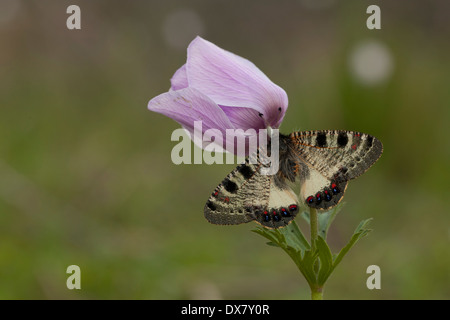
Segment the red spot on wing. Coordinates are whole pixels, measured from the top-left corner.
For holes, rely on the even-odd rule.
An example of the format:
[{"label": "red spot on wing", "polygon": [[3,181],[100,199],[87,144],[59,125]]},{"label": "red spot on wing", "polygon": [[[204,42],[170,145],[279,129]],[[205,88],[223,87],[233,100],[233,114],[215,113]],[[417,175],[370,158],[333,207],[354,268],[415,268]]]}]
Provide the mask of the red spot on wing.
[{"label": "red spot on wing", "polygon": [[355,144],[350,147],[354,150],[356,150],[357,146],[356,144]]}]

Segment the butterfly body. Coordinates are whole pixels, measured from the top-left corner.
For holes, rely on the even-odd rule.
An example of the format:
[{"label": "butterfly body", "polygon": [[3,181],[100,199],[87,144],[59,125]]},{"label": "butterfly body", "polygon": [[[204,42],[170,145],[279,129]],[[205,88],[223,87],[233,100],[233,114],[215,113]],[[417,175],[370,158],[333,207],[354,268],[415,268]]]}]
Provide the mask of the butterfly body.
[{"label": "butterfly body", "polygon": [[[204,213],[207,220],[215,224],[236,224],[248,222],[253,220],[266,227],[273,228],[284,227],[293,220],[302,207],[311,207],[320,210],[328,210],[338,204],[341,200],[347,187],[348,181],[357,177],[366,171],[381,156],[383,148],[381,142],[373,136],[358,132],[338,130],[322,130],[316,131],[293,132],[289,135],[279,135],[279,169],[277,173],[271,176],[261,174],[261,168],[269,165],[258,157],[257,162],[253,165],[247,158],[245,163],[240,165],[228,175],[209,197],[204,209]],[[300,201],[288,183],[300,181]]]}]

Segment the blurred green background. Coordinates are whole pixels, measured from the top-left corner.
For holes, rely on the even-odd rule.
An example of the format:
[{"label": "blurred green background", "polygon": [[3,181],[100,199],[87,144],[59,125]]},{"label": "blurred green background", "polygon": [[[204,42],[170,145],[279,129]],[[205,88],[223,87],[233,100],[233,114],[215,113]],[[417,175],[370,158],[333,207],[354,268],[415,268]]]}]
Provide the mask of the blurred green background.
[{"label": "blurred green background", "polygon": [[[328,281],[324,294],[325,299],[450,299],[450,221],[448,208],[450,172],[450,29],[448,1],[339,1],[335,0],[161,1],[114,1],[0,0],[0,299],[309,299],[309,288],[291,260],[282,250],[265,245],[265,239],[250,231],[256,224],[222,227],[209,224],[203,217],[203,205],[212,191],[234,165],[173,165],[169,154],[176,143],[169,140],[173,130],[180,127],[172,120],[146,110],[149,99],[168,90],[173,72],[185,62],[187,44],[197,35],[250,60],[288,93],[290,105],[280,131],[327,129],[357,130],[375,135],[384,143],[384,153],[379,162],[362,177],[348,185],[344,207],[330,229],[329,242],[335,252],[345,244],[360,221],[373,216],[372,232],[352,249]],[[75,263],[81,267],[81,290],[66,289],[66,267]],[[366,289],[366,267],[375,264],[381,267],[381,290]],[[67,7],[72,3],[81,6],[81,30],[66,29]],[[366,8],[373,3],[381,7],[381,30],[368,30]],[[306,230],[304,220],[296,220]]]}]

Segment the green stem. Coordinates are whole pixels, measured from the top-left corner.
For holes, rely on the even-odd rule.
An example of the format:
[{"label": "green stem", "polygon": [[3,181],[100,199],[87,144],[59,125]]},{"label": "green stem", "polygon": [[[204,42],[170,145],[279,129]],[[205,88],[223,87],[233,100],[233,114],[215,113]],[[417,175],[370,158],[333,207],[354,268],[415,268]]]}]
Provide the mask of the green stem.
[{"label": "green stem", "polygon": [[[316,248],[316,241],[318,237],[318,217],[317,210],[313,208],[310,208],[310,228],[311,244],[311,248],[312,252],[315,252]],[[311,286],[310,284],[311,290],[311,299],[314,300],[323,300],[323,298],[322,287],[317,285],[318,284],[312,284]],[[319,262],[317,259],[314,264],[314,270],[316,274],[317,274],[319,267]]]},{"label": "green stem", "polygon": [[323,300],[323,296],[322,287],[313,286],[312,288],[311,286],[311,300]]},{"label": "green stem", "polygon": [[316,245],[315,243],[318,236],[318,219],[317,210],[313,208],[310,208],[310,229],[311,243],[311,247],[312,251],[315,251],[316,247]]}]

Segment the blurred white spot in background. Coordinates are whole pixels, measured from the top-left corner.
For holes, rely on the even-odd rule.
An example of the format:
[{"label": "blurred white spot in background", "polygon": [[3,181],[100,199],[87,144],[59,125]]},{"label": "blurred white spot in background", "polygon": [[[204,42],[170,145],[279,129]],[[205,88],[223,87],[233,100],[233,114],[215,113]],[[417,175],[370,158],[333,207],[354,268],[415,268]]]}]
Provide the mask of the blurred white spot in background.
[{"label": "blurred white spot in background", "polygon": [[385,82],[391,76],[393,69],[393,61],[391,52],[383,43],[373,40],[368,40],[358,44],[353,48],[349,58],[349,65],[350,71],[355,80],[365,85],[376,85]]},{"label": "blurred white spot in background", "polygon": [[8,23],[13,20],[19,11],[21,4],[20,0],[0,0],[0,26]]},{"label": "blurred white spot in background", "polygon": [[195,12],[189,9],[182,9],[173,12],[168,15],[163,23],[163,34],[164,38],[169,45],[177,49],[181,49],[185,50],[188,44],[198,35],[202,35],[204,30],[204,24],[199,15]]},{"label": "blurred white spot in background", "polygon": [[325,9],[330,7],[335,4],[336,0],[301,0],[301,3],[306,7],[310,9]]}]

